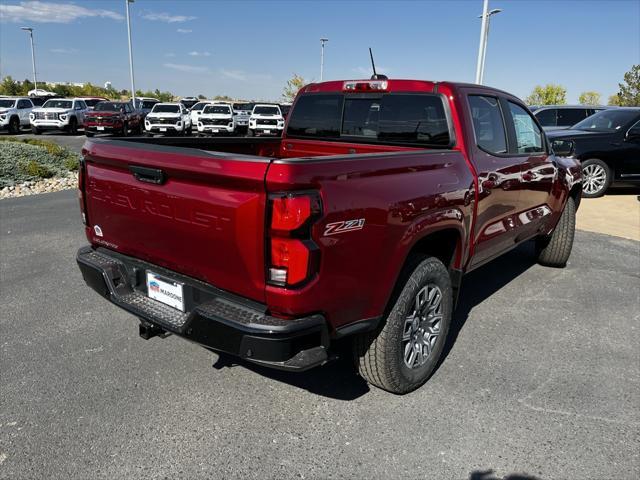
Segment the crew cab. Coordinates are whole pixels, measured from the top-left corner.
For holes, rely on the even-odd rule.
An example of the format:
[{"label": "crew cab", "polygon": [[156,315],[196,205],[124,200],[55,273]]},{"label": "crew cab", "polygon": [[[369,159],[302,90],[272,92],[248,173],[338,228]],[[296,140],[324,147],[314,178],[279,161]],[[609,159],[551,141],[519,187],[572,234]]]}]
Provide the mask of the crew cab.
[{"label": "crew cab", "polygon": [[139,333],[144,338],[174,334],[214,350],[272,368],[301,371],[326,363],[336,356],[335,345],[352,343],[353,357],[361,375],[371,384],[400,395],[419,387],[430,377],[442,354],[464,275],[526,241],[535,241],[535,256],[540,264],[563,268],[569,258],[581,192],[581,168],[575,159],[555,156],[539,124],[520,99],[490,87],[458,83],[375,78],[371,80],[333,81],[307,85],[297,94],[282,138],[87,139],[79,176],[79,202],[88,245],[79,250],[76,259],[86,283],[108,301],[140,318]]},{"label": "crew cab", "polygon": [[87,114],[85,118],[85,133],[87,137],[91,137],[96,133],[110,133],[117,135],[125,136],[131,133],[142,133],[143,118],[141,113],[137,110],[133,109],[131,102],[127,102],[103,101],[95,105],[92,111]]},{"label": "crew cab", "polygon": [[34,106],[30,98],[26,97],[5,97],[0,99],[0,130],[7,130],[12,134],[18,134],[22,127],[28,127],[30,124],[29,116]]},{"label": "crew cab", "polygon": [[43,130],[61,130],[71,134],[76,134],[79,127],[83,127],[88,108],[84,100],[80,98],[74,98],[70,99],[52,99],[45,102],[42,107],[34,108],[29,115],[32,132],[37,135],[41,134]]},{"label": "crew cab", "polygon": [[262,134],[267,135],[280,135],[284,128],[284,118],[278,105],[256,104],[253,109],[249,121],[249,135],[258,135]]},{"label": "crew cab", "polygon": [[199,121],[197,125],[197,129],[200,134],[220,134],[224,133],[229,134],[234,134],[236,126],[234,114],[231,105],[219,103],[206,105],[203,111],[199,117]]},{"label": "crew cab", "polygon": [[559,152],[572,156],[581,162],[583,178],[583,198],[593,198],[603,196],[611,185],[640,185],[640,107],[620,107],[601,111],[577,123],[567,130],[548,132],[549,139],[556,145]]},{"label": "crew cab", "polygon": [[190,134],[192,129],[191,117],[189,111],[180,103],[156,103],[153,107],[151,111],[145,118],[145,129],[148,134]]}]

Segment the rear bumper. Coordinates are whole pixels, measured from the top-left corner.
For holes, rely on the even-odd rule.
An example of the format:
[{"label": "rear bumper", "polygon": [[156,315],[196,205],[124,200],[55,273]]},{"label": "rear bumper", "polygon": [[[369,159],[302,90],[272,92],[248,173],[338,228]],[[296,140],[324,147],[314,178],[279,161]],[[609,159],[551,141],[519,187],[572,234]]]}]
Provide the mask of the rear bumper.
[{"label": "rear bumper", "polygon": [[[231,354],[252,362],[279,369],[301,371],[323,364],[328,360],[329,335],[324,316],[316,315],[290,320],[284,320],[267,315],[264,305],[233,295],[201,282],[154,265],[101,248],[95,249],[88,246],[80,249],[77,254],[77,262],[87,285],[109,301],[140,318],[146,331],[150,324],[158,330],[172,333],[202,345],[212,350]],[[148,298],[145,280],[147,269],[166,276],[184,284],[185,313]]]}]

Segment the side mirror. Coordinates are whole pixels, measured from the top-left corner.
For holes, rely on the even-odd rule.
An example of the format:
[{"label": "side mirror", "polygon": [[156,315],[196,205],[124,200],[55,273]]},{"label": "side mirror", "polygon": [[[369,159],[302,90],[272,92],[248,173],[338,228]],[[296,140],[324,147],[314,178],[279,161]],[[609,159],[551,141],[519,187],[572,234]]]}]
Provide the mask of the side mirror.
[{"label": "side mirror", "polygon": [[636,141],[640,139],[640,127],[636,126],[634,126],[627,131],[625,138],[626,141]]},{"label": "side mirror", "polygon": [[570,140],[554,140],[552,143],[552,150],[556,155],[566,157],[571,156],[574,150],[575,146],[574,142]]}]

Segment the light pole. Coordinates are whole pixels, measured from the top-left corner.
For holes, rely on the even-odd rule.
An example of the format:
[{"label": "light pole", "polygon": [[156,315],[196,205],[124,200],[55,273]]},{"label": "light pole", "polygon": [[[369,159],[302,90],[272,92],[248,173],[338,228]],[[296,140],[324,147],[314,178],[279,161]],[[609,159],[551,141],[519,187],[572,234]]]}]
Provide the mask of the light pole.
[{"label": "light pole", "polygon": [[36,95],[37,95],[37,79],[35,59],[35,54],[33,36],[33,28],[31,27],[22,27],[20,28],[24,31],[28,31],[30,36],[31,49],[32,57],[32,63],[34,82],[34,87]]},{"label": "light pole", "polygon": [[502,11],[501,9],[494,9],[490,11],[488,9],[488,0],[484,0],[483,13],[477,18],[481,18],[482,22],[480,36],[480,41],[477,64],[476,75],[476,84],[482,84],[483,82],[484,72],[488,39],[490,24],[490,17]]},{"label": "light pole", "polygon": [[321,56],[320,77],[320,81],[323,81],[324,59],[324,49],[325,43],[329,41],[327,38],[322,38],[320,39],[321,45]]},{"label": "light pole", "polygon": [[126,12],[128,35],[129,59],[130,69],[131,91],[131,95],[132,105],[134,109],[136,109],[135,94],[134,68],[133,65],[132,44],[131,37],[131,29],[129,8],[129,4],[134,2],[136,0],[125,0],[126,8]]}]

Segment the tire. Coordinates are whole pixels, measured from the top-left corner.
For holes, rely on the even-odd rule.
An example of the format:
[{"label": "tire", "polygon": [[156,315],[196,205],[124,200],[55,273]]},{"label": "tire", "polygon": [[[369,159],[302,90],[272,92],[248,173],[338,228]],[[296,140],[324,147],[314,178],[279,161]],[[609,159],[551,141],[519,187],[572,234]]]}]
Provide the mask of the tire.
[{"label": "tire", "polygon": [[[370,384],[396,394],[403,394],[415,390],[425,383],[433,372],[442,354],[452,319],[453,302],[451,282],[447,269],[441,261],[434,257],[417,257],[412,259],[400,279],[405,279],[401,290],[390,312],[384,320],[383,326],[374,331],[361,334],[354,339],[354,360],[361,376]],[[416,310],[424,315],[421,321],[416,315]]]},{"label": "tire", "polygon": [[86,137],[93,137],[94,135],[94,133],[87,130],[85,130],[85,133]]},{"label": "tire", "polygon": [[192,134],[192,125],[190,125],[186,130],[186,135],[187,135],[191,136]]},{"label": "tire", "polygon": [[71,117],[69,122],[68,133],[74,135],[76,135],[78,131],[77,119],[75,117]]},{"label": "tire", "polygon": [[14,135],[20,133],[20,120],[19,118],[14,116],[10,118],[8,129],[9,133]]},{"label": "tire", "polygon": [[576,209],[574,199],[569,197],[559,221],[554,230],[549,236],[539,237],[536,240],[536,246],[537,262],[542,265],[552,267],[561,268],[565,267],[571,253],[574,239],[575,229],[575,221]]},{"label": "tire", "polygon": [[611,170],[606,163],[598,159],[590,159],[582,162],[583,188],[582,198],[596,198],[604,195],[611,183],[612,177]]},{"label": "tire", "polygon": [[32,127],[32,133],[35,135],[41,135],[42,131],[39,129],[35,127]]},{"label": "tire", "polygon": [[121,136],[125,137],[128,136],[129,131],[128,128],[128,124],[124,122],[121,134]]},{"label": "tire", "polygon": [[248,129],[247,136],[251,137],[255,136],[255,132],[251,129]]}]

